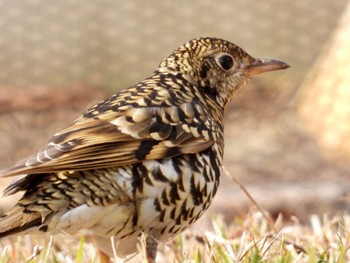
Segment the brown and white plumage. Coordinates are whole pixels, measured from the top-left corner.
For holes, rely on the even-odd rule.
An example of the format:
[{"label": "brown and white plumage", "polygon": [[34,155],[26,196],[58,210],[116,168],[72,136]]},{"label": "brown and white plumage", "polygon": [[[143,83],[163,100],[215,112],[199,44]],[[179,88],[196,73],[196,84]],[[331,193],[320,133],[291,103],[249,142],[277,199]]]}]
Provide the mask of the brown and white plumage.
[{"label": "brown and white plumage", "polygon": [[112,251],[105,246],[113,235],[118,242],[117,250],[122,256],[134,252],[138,237],[143,232],[149,237],[147,247],[150,259],[155,258],[157,240],[163,241],[181,232],[198,219],[208,207],[218,187],[223,154],[223,118],[225,107],[231,99],[246,83],[252,75],[289,67],[286,63],[276,60],[254,58],[232,43],[217,38],[196,38],[181,46],[162,62],[150,77],[132,87],[118,93],[89,109],[70,126],[55,134],[44,148],[37,153],[14,166],[0,172],[4,176],[25,175],[6,188],[3,195],[10,195],[20,191],[25,191],[17,205],[0,219],[0,236],[40,231],[55,233],[61,231],[74,235],[82,232],[95,237],[108,254]]}]

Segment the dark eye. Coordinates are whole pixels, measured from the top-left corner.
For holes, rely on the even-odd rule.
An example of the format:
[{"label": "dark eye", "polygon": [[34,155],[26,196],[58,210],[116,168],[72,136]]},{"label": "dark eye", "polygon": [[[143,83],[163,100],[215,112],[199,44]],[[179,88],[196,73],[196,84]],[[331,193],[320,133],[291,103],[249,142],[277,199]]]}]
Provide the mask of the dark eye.
[{"label": "dark eye", "polygon": [[227,55],[223,55],[218,58],[218,62],[221,68],[225,69],[223,70],[228,70],[232,68],[233,64],[233,60],[231,56]]}]

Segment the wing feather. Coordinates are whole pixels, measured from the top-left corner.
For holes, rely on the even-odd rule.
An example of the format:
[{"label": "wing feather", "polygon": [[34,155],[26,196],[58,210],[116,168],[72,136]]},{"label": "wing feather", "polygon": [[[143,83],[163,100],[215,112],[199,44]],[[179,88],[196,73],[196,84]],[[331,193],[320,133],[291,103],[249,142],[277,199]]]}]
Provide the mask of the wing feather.
[{"label": "wing feather", "polygon": [[137,108],[131,107],[121,112],[108,111],[108,118],[104,115],[87,118],[81,117],[72,125],[55,134],[44,148],[11,168],[0,171],[0,175],[5,176],[54,172],[66,170],[86,170],[121,166],[128,165],[145,160],[168,158],[184,153],[195,153],[203,151],[212,145],[215,139],[215,124],[208,114],[203,114],[203,107],[187,103],[178,107],[153,107]]}]

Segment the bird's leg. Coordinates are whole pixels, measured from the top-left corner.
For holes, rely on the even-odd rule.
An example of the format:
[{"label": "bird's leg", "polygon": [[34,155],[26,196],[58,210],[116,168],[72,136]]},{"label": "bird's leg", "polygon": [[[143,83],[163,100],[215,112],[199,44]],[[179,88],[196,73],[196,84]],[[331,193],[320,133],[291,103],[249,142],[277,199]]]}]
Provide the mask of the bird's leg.
[{"label": "bird's leg", "polygon": [[158,243],[153,237],[147,236],[146,239],[146,258],[148,263],[155,263],[156,258],[157,254],[157,249]]}]

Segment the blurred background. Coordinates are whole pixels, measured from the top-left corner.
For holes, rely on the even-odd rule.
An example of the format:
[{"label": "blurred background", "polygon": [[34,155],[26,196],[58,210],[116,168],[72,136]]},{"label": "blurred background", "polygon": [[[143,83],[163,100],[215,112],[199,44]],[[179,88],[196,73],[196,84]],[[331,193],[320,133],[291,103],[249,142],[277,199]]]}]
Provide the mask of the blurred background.
[{"label": "blurred background", "polygon": [[[255,77],[251,82],[231,104],[226,115],[226,141],[225,164],[226,170],[243,184],[260,205],[274,215],[282,213],[288,221],[294,214],[301,220],[307,220],[311,213],[332,214],[350,210],[350,46],[350,3],[346,0],[330,1],[326,0],[314,1],[297,0],[293,1],[272,0],[266,1],[240,0],[204,1],[158,1],[66,0],[56,1],[34,0],[0,0],[0,168],[4,168],[35,152],[47,143],[52,134],[72,123],[87,107],[118,91],[138,82],[151,74],[161,60],[183,43],[197,36],[213,36],[226,39],[242,47],[253,56],[278,58],[291,64],[290,69]],[[228,222],[237,215],[243,215],[253,206],[236,184],[224,174],[221,187],[208,215],[218,212],[223,213]],[[3,212],[11,203],[11,199],[2,199],[0,206]],[[1,188],[5,187],[9,179],[2,179]]]}]

